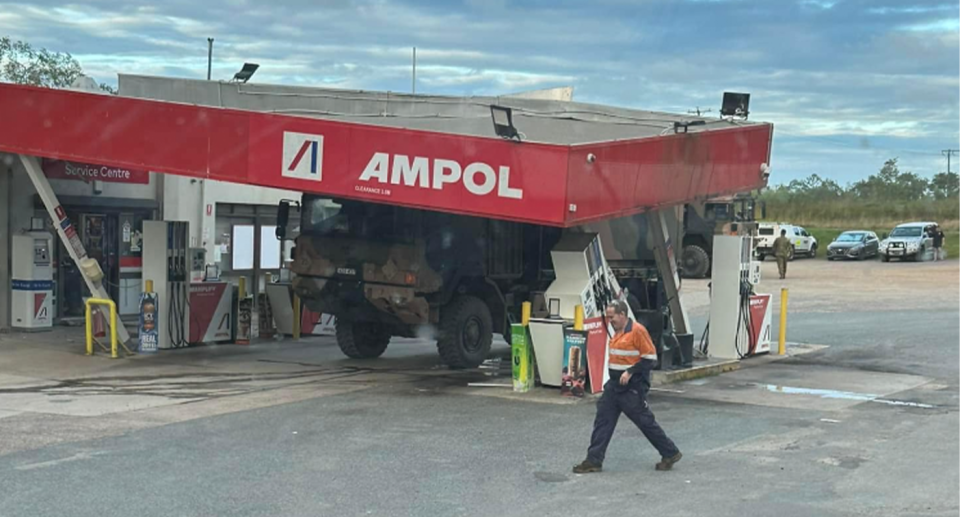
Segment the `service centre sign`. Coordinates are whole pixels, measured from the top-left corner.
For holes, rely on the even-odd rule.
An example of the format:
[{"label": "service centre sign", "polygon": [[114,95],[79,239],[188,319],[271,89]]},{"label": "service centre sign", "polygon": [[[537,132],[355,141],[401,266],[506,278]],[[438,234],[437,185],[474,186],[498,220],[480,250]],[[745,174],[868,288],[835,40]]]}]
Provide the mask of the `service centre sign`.
[{"label": "service centre sign", "polygon": [[88,181],[97,181],[136,184],[149,184],[149,172],[144,170],[126,169],[127,168],[85,164],[59,160],[52,160],[44,159],[42,165],[45,175],[50,179],[59,179]]}]

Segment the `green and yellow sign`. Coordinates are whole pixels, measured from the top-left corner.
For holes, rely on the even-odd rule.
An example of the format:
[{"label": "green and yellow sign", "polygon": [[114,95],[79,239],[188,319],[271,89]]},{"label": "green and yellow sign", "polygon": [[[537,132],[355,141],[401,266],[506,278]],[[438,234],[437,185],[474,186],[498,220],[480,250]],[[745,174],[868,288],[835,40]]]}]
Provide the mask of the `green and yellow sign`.
[{"label": "green and yellow sign", "polygon": [[513,324],[511,327],[512,361],[513,388],[515,392],[527,392],[533,387],[534,381],[534,369],[532,353],[532,349],[527,328],[520,324]]}]

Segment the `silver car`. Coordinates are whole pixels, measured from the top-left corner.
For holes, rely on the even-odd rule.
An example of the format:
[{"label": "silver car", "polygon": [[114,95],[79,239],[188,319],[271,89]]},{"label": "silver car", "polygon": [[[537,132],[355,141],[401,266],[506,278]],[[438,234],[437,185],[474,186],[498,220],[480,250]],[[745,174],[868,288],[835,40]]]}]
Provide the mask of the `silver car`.
[{"label": "silver car", "polygon": [[877,236],[874,232],[861,230],[857,231],[846,231],[842,233],[831,243],[827,246],[827,260],[846,259],[863,260],[871,257],[875,257],[879,252],[879,240]]},{"label": "silver car", "polygon": [[880,242],[880,255],[883,261],[887,262],[892,258],[897,258],[902,261],[909,260],[915,261],[922,260],[929,250],[932,250],[932,244],[931,229],[937,225],[932,222],[915,222],[902,224],[893,229],[889,236]]}]

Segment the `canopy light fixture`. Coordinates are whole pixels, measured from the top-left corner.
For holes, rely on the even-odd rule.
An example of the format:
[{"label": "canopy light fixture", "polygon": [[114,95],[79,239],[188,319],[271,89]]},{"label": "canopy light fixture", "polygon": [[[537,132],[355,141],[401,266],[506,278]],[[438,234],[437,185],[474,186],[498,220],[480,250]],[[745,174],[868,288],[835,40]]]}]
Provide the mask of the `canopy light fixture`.
[{"label": "canopy light fixture", "polygon": [[520,134],[513,124],[512,115],[512,108],[494,105],[490,105],[492,121],[494,126],[495,133],[502,138],[510,140],[515,138],[517,141],[521,141]]},{"label": "canopy light fixture", "polygon": [[720,112],[721,116],[735,117],[747,120],[749,113],[750,94],[746,93],[724,92],[721,111]]},{"label": "canopy light fixture", "polygon": [[234,75],[233,80],[237,82],[244,83],[248,82],[251,77],[252,77],[259,67],[259,64],[251,63],[244,63],[242,69]]},{"label": "canopy light fixture", "polygon": [[690,126],[704,126],[707,122],[703,120],[693,120],[695,121],[681,122],[674,122],[673,130],[675,134],[682,133],[687,133]]}]

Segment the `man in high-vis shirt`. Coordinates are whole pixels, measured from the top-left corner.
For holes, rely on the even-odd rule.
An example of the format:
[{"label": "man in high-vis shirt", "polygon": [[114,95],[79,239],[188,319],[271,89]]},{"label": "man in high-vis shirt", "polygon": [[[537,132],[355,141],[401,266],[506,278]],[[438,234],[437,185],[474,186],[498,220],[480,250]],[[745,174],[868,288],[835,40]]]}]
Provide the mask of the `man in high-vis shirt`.
[{"label": "man in high-vis shirt", "polygon": [[606,308],[607,317],[616,332],[609,345],[609,369],[610,379],[606,384],[597,406],[597,412],[587,459],[572,469],[576,473],[601,472],[606,451],[621,413],[625,414],[641,431],[649,442],[657,449],[661,456],[661,461],[656,464],[656,471],[668,471],[683,455],[658,424],[646,400],[646,395],[650,387],[650,375],[657,361],[656,350],[645,326],[629,319],[627,305],[622,301],[615,301]]}]

